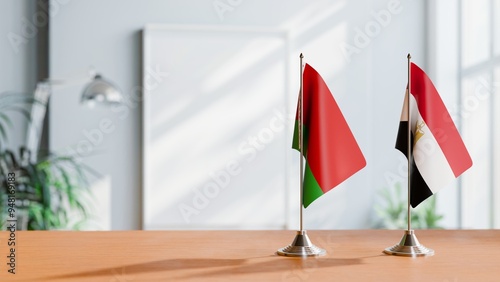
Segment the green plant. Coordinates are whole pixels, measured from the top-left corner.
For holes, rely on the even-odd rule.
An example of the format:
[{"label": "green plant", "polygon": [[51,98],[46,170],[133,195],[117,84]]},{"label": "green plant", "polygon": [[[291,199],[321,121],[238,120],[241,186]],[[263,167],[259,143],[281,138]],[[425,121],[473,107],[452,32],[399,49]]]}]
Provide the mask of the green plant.
[{"label": "green plant", "polygon": [[74,158],[70,156],[51,155],[44,159],[35,163],[29,160],[29,152],[22,147],[18,155],[8,150],[0,154],[0,182],[1,188],[0,193],[4,199],[7,195],[7,174],[12,173],[16,180],[15,184],[16,190],[15,196],[17,209],[26,210],[28,215],[27,230],[41,230],[75,228],[88,218],[85,201],[89,193],[86,173],[81,164],[76,162]]},{"label": "green plant", "polygon": [[[407,229],[407,193],[403,193],[402,190],[401,183],[397,182],[392,189],[387,188],[381,191],[381,197],[383,201],[383,205],[376,205],[375,210],[378,217],[375,227],[379,228],[398,229]],[[439,223],[444,217],[436,212],[436,198],[435,194],[415,208],[411,210],[411,218],[412,228],[419,229],[433,229],[442,228]]]},{"label": "green plant", "polygon": [[1,215],[0,222],[3,226],[8,216],[6,212],[9,187],[8,178],[10,174],[15,177],[15,208],[17,216],[24,214],[27,216],[25,228],[29,230],[72,229],[78,229],[88,218],[88,207],[90,194],[87,176],[88,172],[95,173],[90,168],[79,162],[73,156],[54,154],[48,154],[35,162],[31,156],[31,152],[22,146],[18,150],[17,154],[1,144],[8,139],[7,129],[12,129],[12,122],[7,112],[19,112],[30,121],[30,113],[26,108],[34,102],[32,98],[11,94],[0,95],[0,155],[0,198],[4,204],[0,205]]}]

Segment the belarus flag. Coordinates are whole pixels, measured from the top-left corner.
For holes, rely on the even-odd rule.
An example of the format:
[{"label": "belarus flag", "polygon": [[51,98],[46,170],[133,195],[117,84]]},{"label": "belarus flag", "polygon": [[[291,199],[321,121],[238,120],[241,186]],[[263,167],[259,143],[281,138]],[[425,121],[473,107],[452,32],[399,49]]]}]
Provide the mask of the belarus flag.
[{"label": "belarus flag", "polygon": [[[303,72],[303,150],[303,154],[307,161],[304,174],[303,193],[303,204],[305,208],[315,200],[338,185],[358,171],[365,167],[366,163],[365,159],[340,109],[323,79],[315,69],[306,63]],[[299,105],[297,111],[295,129],[293,140],[293,148],[299,150],[299,137],[298,132],[299,120]]]},{"label": "belarus flag", "polygon": [[[444,104],[432,82],[421,68],[411,63],[410,100],[411,151],[410,178],[410,206],[415,207],[427,198],[448,184],[472,166],[472,160]],[[407,88],[396,144],[396,148],[408,157],[408,90]]]}]

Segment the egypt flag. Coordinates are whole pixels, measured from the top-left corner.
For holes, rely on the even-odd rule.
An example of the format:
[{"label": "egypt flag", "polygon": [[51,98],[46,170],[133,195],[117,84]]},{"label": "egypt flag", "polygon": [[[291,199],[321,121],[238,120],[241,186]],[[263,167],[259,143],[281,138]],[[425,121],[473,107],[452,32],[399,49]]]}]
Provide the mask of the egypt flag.
[{"label": "egypt flag", "polygon": [[[310,65],[306,64],[303,71],[303,154],[307,162],[305,167],[303,189],[303,207],[308,207],[311,203],[322,195],[338,185],[358,171],[367,165],[365,159],[340,109],[323,79]],[[300,120],[299,106],[298,104],[293,142],[293,148],[299,150],[299,135],[298,128]]]},{"label": "egypt flag", "polygon": [[410,101],[411,151],[410,176],[410,206],[415,207],[427,198],[448,184],[472,166],[472,160],[444,104],[432,82],[422,69],[412,63],[411,68],[410,95],[406,92],[396,144],[396,148],[408,157],[408,97]]}]

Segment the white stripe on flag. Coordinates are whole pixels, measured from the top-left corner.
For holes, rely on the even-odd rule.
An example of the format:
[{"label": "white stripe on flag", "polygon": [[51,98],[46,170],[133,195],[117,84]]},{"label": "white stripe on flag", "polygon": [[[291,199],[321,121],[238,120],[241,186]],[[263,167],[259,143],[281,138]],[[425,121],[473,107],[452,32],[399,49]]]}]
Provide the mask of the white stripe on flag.
[{"label": "white stripe on flag", "polygon": [[411,116],[412,125],[411,126],[416,142],[413,147],[413,155],[415,163],[422,177],[433,194],[445,187],[455,179],[455,176],[442,150],[434,136],[424,121],[418,110],[415,99],[412,94],[410,97],[412,118]]}]

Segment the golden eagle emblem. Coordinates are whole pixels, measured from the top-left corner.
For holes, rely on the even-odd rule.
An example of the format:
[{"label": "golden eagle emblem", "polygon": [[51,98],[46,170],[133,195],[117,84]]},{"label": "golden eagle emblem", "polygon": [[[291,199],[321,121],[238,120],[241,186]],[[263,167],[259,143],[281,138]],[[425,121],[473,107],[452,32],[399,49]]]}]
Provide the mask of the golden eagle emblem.
[{"label": "golden eagle emblem", "polygon": [[416,144],[421,137],[425,134],[423,130],[422,129],[425,125],[425,123],[422,119],[421,121],[417,121],[415,132],[414,141],[414,145]]}]

